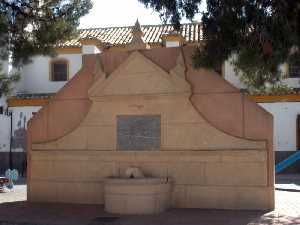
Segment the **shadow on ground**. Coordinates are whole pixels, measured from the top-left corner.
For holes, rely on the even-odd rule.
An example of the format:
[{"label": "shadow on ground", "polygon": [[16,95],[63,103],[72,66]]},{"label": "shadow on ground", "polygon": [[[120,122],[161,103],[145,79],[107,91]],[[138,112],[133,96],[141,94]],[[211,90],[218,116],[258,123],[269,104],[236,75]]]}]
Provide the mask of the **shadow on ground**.
[{"label": "shadow on ground", "polygon": [[[276,224],[285,225],[300,225],[300,195],[298,191],[300,191],[300,175],[290,176],[285,175],[276,177],[276,211],[269,212],[265,211],[220,210],[186,209],[171,209],[161,214],[148,216],[124,216],[108,214],[104,212],[103,206],[99,205],[64,204],[48,203],[29,203],[23,200],[26,194],[26,189],[24,186],[25,180],[19,181],[21,185],[17,185],[14,193],[6,193],[12,195],[16,200],[12,202],[0,203],[0,225],[272,225]],[[0,195],[0,202],[5,197]]]},{"label": "shadow on ground", "polygon": [[203,225],[245,225],[268,224],[278,223],[283,225],[292,224],[300,224],[300,219],[286,217],[263,211],[221,210],[182,209],[171,209],[158,215],[144,216],[122,216],[105,213],[102,205],[83,205],[65,204],[33,203],[23,202],[17,202],[0,204],[0,225]]},{"label": "shadow on ground", "polygon": [[276,175],[276,185],[275,183],[276,190],[281,191],[296,192],[300,192],[300,178],[299,174],[292,174],[286,175],[287,174],[283,175]]}]

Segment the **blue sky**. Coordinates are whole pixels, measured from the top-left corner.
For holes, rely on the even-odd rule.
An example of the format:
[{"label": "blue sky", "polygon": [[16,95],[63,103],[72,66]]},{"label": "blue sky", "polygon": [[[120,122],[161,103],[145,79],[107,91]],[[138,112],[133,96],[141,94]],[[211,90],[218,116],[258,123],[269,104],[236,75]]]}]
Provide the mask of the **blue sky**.
[{"label": "blue sky", "polygon": [[[139,3],[138,0],[93,0],[94,6],[90,13],[81,19],[80,24],[80,28],[106,27],[115,26],[130,26],[134,24],[137,17],[142,25],[151,24],[157,24],[161,23],[158,13],[155,12],[151,9],[146,9],[143,4]],[[194,20],[200,20],[199,14]],[[182,22],[189,22],[185,18]]]}]

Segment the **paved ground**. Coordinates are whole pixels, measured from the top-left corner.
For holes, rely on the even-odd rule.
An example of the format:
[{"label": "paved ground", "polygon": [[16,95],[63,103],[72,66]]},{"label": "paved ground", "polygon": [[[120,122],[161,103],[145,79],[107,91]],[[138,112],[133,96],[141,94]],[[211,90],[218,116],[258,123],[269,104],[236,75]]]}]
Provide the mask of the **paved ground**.
[{"label": "paved ground", "polygon": [[[20,184],[12,191],[0,194],[0,225],[80,225],[203,225],[272,225],[300,225],[300,175],[296,176],[282,176],[277,178],[276,185],[276,210],[271,212],[257,211],[243,211],[221,210],[180,209],[172,209],[159,215],[151,216],[124,216],[120,217],[108,214],[104,212],[102,206],[88,205],[52,204],[30,204],[26,202],[26,185]],[[11,223],[12,220],[16,223]]]},{"label": "paved ground", "polygon": [[5,190],[5,193],[0,193],[0,204],[2,203],[11,202],[22,201],[26,201],[26,185],[24,184],[20,185],[16,185],[13,190]]}]

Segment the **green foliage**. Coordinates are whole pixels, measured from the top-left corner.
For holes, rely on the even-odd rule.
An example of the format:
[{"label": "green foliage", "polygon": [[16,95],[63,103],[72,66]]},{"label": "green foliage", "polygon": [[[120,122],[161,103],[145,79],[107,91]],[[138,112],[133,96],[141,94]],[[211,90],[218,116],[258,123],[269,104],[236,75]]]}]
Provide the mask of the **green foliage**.
[{"label": "green foliage", "polygon": [[294,94],[295,91],[290,87],[286,84],[283,84],[279,82],[279,83],[274,84],[270,87],[266,89],[268,95],[269,94],[283,95],[286,94]]},{"label": "green foliage", "polygon": [[180,29],[180,21],[182,17],[185,17],[191,20],[192,20],[195,15],[195,14],[199,12],[199,7],[202,0],[137,0],[142,3],[147,7],[152,8],[161,14],[160,15],[160,16],[162,20],[166,22],[169,20],[173,23],[176,30]]},{"label": "green foliage", "polygon": [[278,83],[283,78],[283,74],[279,67],[279,66],[284,60],[279,53],[279,55],[273,54],[271,59],[273,60],[265,59],[264,55],[260,54],[259,51],[258,46],[254,46],[251,48],[242,48],[237,56],[232,58],[231,62],[234,68],[235,72],[239,75],[241,80],[249,89],[254,90],[260,90],[262,93],[266,87],[266,85],[270,85]]},{"label": "green foliage", "polygon": [[[30,57],[37,55],[54,55],[53,47],[60,42],[62,42],[70,39],[77,35],[77,28],[79,24],[79,19],[84,15],[88,13],[92,6],[91,0],[0,0],[0,59],[7,60],[9,53],[11,54],[12,62],[15,67],[19,67],[26,63],[30,62]],[[8,76],[8,75],[1,74],[0,79],[0,91],[3,93],[9,93],[12,82],[17,81],[17,75]]]},{"label": "green foliage", "polygon": [[0,5],[0,47],[3,51],[2,55],[8,52],[12,52],[12,59],[15,66],[17,66],[27,62],[32,56],[40,54],[53,54],[53,46],[60,41],[64,41],[69,39],[76,35],[76,29],[79,24],[79,19],[88,12],[92,5],[90,0],[42,0],[1,0]]},{"label": "green foliage", "polygon": [[1,72],[2,70],[2,66],[0,63],[0,98],[3,95],[9,95],[11,93],[12,89],[12,84],[20,80],[20,74],[18,73],[16,73],[8,75],[3,72]]},{"label": "green foliage", "polygon": [[[205,67],[219,71],[224,61],[229,59],[234,55],[234,59],[233,64],[244,82],[252,89],[264,91],[266,87],[266,84],[277,85],[282,76],[278,66],[285,62],[296,62],[300,64],[300,53],[296,50],[300,47],[300,1],[290,0],[278,1],[280,0],[206,0],[207,10],[203,13],[202,17],[204,44],[196,51],[193,57],[195,67]],[[178,10],[184,15],[186,9],[178,7],[176,13],[169,9],[167,4],[160,3],[156,0],[143,0],[142,2],[158,11],[167,13],[168,18],[172,15],[176,15]],[[198,14],[198,10],[197,4],[200,2],[195,0],[186,1],[192,6],[188,10]],[[292,48],[297,49],[291,52]],[[156,6],[164,6],[161,8]]]}]

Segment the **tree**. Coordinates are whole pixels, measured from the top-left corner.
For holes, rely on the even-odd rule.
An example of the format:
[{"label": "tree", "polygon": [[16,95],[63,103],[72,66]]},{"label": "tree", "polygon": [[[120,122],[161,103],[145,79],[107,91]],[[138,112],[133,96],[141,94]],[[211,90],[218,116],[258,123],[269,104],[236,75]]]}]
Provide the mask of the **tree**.
[{"label": "tree", "polygon": [[[91,0],[0,0],[0,57],[7,60],[9,52],[14,66],[17,67],[29,62],[31,57],[35,55],[49,55],[54,54],[53,47],[60,42],[68,40],[75,36],[77,32],[76,28],[78,27],[80,18],[84,15],[88,13],[92,6]],[[3,86],[3,82],[0,87]]]},{"label": "tree", "polygon": [[171,21],[177,31],[180,27],[180,20],[184,17],[188,18],[188,19],[192,20],[196,13],[199,13],[199,7],[201,3],[202,0],[140,0],[138,1],[142,3],[148,8],[152,8],[158,12],[159,12],[161,19],[165,22]]},{"label": "tree", "polygon": [[2,67],[0,64],[0,99],[4,93],[5,95],[9,94],[11,92],[12,88],[12,84],[15,82],[19,81],[20,77],[18,73],[14,73],[9,75],[9,76],[3,72],[2,71]]},{"label": "tree", "polygon": [[[300,63],[300,55],[299,51],[300,43],[300,1],[290,0],[206,0],[207,9],[202,15],[202,19],[204,39],[204,43],[196,52],[193,58],[195,67],[205,67],[219,71],[224,61],[230,59],[237,73],[240,74],[242,81],[248,85],[253,92],[266,92],[269,86],[274,87],[280,86],[280,81],[283,75],[279,68],[282,63],[289,62]],[[151,7],[158,11],[174,24],[180,22],[178,15],[193,15],[199,12],[199,6],[200,2],[197,0],[167,0],[163,1],[151,0],[138,0],[144,3],[147,7]],[[183,7],[184,3],[189,5],[188,11]],[[177,7],[168,7],[171,3]]]}]

